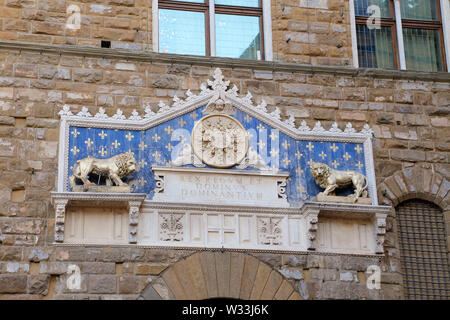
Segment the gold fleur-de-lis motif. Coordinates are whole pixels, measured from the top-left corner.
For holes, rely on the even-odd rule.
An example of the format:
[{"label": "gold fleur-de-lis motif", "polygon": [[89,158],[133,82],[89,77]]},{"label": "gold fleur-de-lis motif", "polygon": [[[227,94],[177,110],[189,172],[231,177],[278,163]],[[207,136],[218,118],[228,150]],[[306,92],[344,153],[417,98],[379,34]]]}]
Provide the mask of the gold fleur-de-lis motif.
[{"label": "gold fleur-de-lis motif", "polygon": [[278,150],[276,150],[272,149],[270,152],[271,156],[274,156],[278,155]]},{"label": "gold fleur-de-lis motif", "polygon": [[295,155],[297,158],[298,159],[299,159],[304,155],[299,151],[297,149],[297,153],[296,151]]},{"label": "gold fleur-de-lis motif", "polygon": [[257,127],[258,130],[260,131],[266,128],[260,123]]},{"label": "gold fleur-de-lis motif", "polygon": [[250,122],[252,118],[247,114],[246,115],[244,118],[244,119],[248,124]]},{"label": "gold fleur-de-lis motif", "polygon": [[271,139],[271,140],[275,140],[278,136],[273,130],[269,136]]},{"label": "gold fleur-de-lis motif", "polygon": [[290,161],[286,155],[285,159],[282,160],[282,161],[285,165],[287,167],[291,161],[291,159]]},{"label": "gold fleur-de-lis motif", "polygon": [[335,169],[341,164],[335,160],[331,163],[332,165]]},{"label": "gold fleur-de-lis motif", "polygon": [[152,155],[155,160],[158,161],[159,161],[159,160],[161,156],[161,154],[157,151],[155,151]]},{"label": "gold fleur-de-lis motif", "polygon": [[105,133],[102,129],[101,133],[97,134],[101,137],[102,141],[107,135],[107,133]]},{"label": "gold fleur-de-lis motif", "polygon": [[144,142],[145,141],[141,141],[139,145],[138,145],[140,149],[140,150],[144,151],[147,146]]},{"label": "gold fleur-de-lis motif", "polygon": [[296,169],[296,172],[298,176],[301,176],[303,174],[304,170],[303,171],[300,167]]},{"label": "gold fleur-de-lis motif", "polygon": [[127,138],[129,142],[130,141],[134,138],[134,135],[130,132],[128,132],[125,136],[126,140]]},{"label": "gold fleur-de-lis motif", "polygon": [[170,125],[168,126],[163,130],[166,131],[169,136],[173,131],[173,127],[172,129]]},{"label": "gold fleur-de-lis motif", "polygon": [[358,162],[356,165],[359,169],[360,171],[364,165],[359,161]]},{"label": "gold fleur-de-lis motif", "polygon": [[146,166],[148,163],[143,159],[142,159],[137,163],[138,165],[137,171],[138,169],[138,171],[142,168]]},{"label": "gold fleur-de-lis motif", "polygon": [[186,124],[188,123],[181,118],[178,122],[179,125],[181,125],[179,126],[183,128],[185,124]]},{"label": "gold fleur-de-lis motif", "polygon": [[297,190],[302,193],[306,191],[303,185],[299,184],[297,187]]},{"label": "gold fleur-de-lis motif", "polygon": [[86,146],[89,148],[95,143],[89,138],[83,142],[88,145]]},{"label": "gold fleur-de-lis motif", "polygon": [[170,141],[165,147],[170,153],[171,151],[174,147],[170,144]]},{"label": "gold fleur-de-lis motif", "polygon": [[258,145],[260,150],[264,148],[266,144],[262,141],[260,141],[256,144]]},{"label": "gold fleur-de-lis motif", "polygon": [[336,143],[333,143],[331,147],[330,145],[330,149],[334,150],[332,151],[335,152],[340,148],[334,144]]},{"label": "gold fleur-de-lis motif", "polygon": [[142,176],[138,181],[141,186],[143,186],[147,183],[147,179],[146,181]]},{"label": "gold fleur-de-lis motif", "polygon": [[77,131],[76,127],[73,131],[72,129],[71,135],[72,134],[74,138],[78,138],[77,137],[80,133],[81,132]]},{"label": "gold fleur-de-lis motif", "polygon": [[311,166],[313,162],[313,160],[311,159],[306,163],[310,166]]},{"label": "gold fleur-de-lis motif", "polygon": [[326,154],[322,151],[319,155],[320,158],[321,156],[322,160],[326,159],[324,158],[327,157],[327,154]]},{"label": "gold fleur-de-lis motif", "polygon": [[354,149],[356,150],[358,154],[363,150],[360,146],[359,143]]},{"label": "gold fleur-de-lis motif", "polygon": [[156,143],[161,139],[160,135],[159,137],[157,133],[155,133],[155,134],[152,138],[155,142]]},{"label": "gold fleur-de-lis motif", "polygon": [[71,152],[75,155],[79,152],[81,151],[75,146],[71,149]]},{"label": "gold fleur-de-lis motif", "polygon": [[197,120],[196,119],[198,116],[199,115],[195,112],[194,112],[190,114],[190,116],[193,120]]},{"label": "gold fleur-de-lis motif", "polygon": [[101,155],[102,157],[106,155],[107,153],[107,148],[105,146],[101,146],[99,151],[98,151]]},{"label": "gold fleur-de-lis motif", "polygon": [[342,157],[344,157],[347,162],[350,157],[351,159],[351,155],[348,154],[348,153],[347,151],[344,156]]},{"label": "gold fleur-de-lis motif", "polygon": [[286,140],[285,139],[282,145],[286,150],[290,147],[290,143],[286,142],[288,141]]},{"label": "gold fleur-de-lis motif", "polygon": [[115,148],[116,150],[120,145],[120,144],[116,139],[112,144]]},{"label": "gold fleur-de-lis motif", "polygon": [[310,141],[309,143],[306,147],[308,148],[310,152],[312,152],[314,148],[314,146]]}]

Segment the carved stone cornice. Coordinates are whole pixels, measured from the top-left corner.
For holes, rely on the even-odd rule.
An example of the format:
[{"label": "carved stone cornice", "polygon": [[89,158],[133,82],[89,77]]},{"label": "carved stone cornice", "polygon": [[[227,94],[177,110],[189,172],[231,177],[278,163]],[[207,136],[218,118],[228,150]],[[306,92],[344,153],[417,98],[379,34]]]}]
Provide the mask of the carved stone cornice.
[{"label": "carved stone cornice", "polygon": [[47,44],[0,40],[0,49],[15,50],[22,50],[51,53],[60,55],[64,54],[91,57],[98,57],[114,59],[120,59],[132,61],[157,62],[176,64],[183,64],[205,66],[209,67],[213,66],[227,68],[242,68],[278,72],[299,72],[319,74],[328,74],[340,76],[385,78],[389,79],[431,81],[450,82],[450,74],[445,72],[424,72],[405,70],[395,70],[373,69],[332,66],[316,66],[293,63],[265,61],[201,56],[169,54],[144,51],[104,48],[98,48],[59,44]]}]

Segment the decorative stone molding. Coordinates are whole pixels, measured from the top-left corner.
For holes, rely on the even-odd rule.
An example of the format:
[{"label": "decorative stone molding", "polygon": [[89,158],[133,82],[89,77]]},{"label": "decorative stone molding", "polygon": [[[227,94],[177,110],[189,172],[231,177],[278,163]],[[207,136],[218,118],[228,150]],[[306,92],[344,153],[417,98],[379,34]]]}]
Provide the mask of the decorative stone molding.
[{"label": "decorative stone molding", "polygon": [[63,242],[64,240],[64,232],[65,216],[66,206],[68,202],[68,199],[56,199],[58,200],[54,200],[55,212],[55,229],[54,236],[55,242]]},{"label": "decorative stone molding", "polygon": [[183,219],[184,215],[182,214],[159,214],[160,220],[160,233],[159,233],[161,241],[183,241],[183,237],[184,229]]},{"label": "decorative stone molding", "polygon": [[414,198],[420,198],[432,202],[441,207],[442,210],[447,211],[450,209],[450,183],[446,178],[430,169],[424,169],[417,167],[412,167],[397,171],[393,175],[386,179],[379,185],[378,190],[379,197],[381,204],[388,205],[395,207],[402,202]]},{"label": "decorative stone molding", "polygon": [[307,210],[305,216],[306,220],[307,238],[307,250],[315,251],[316,247],[316,241],[315,243],[317,229],[319,210],[317,209],[310,209],[308,210]]},{"label": "decorative stone molding", "polygon": [[156,174],[154,175],[155,179],[155,187],[154,192],[157,193],[164,193],[164,175],[158,174]]},{"label": "decorative stone molding", "polygon": [[133,244],[137,243],[137,237],[139,218],[139,209],[142,202],[143,201],[130,201],[128,202],[129,208],[129,243]]},{"label": "decorative stone molding", "polygon": [[385,238],[386,230],[386,222],[387,214],[385,214],[377,213],[375,219],[375,226],[376,234],[375,245],[376,243],[375,249],[375,253],[379,254],[383,254],[384,250],[383,246]]},{"label": "decorative stone molding", "polygon": [[257,218],[258,228],[258,238],[259,244],[268,245],[279,245],[283,242],[281,241],[282,235],[282,231],[281,224],[282,220],[281,218],[265,217]]},{"label": "decorative stone molding", "polygon": [[56,192],[51,192],[51,198],[55,208],[55,242],[64,242],[64,232],[66,208],[72,204],[94,206],[113,206],[121,202],[126,203],[129,207],[129,243],[136,243],[137,232],[139,217],[139,210],[140,206],[146,197],[146,194],[128,193],[104,193],[82,192],[66,192],[62,193]]}]

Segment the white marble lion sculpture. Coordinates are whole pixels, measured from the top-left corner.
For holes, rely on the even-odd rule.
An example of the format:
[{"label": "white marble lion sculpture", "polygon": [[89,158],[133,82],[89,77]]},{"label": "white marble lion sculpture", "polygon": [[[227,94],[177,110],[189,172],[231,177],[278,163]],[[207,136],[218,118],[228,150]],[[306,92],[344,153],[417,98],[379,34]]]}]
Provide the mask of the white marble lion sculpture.
[{"label": "white marble lion sculpture", "polygon": [[70,182],[72,190],[76,184],[76,179],[82,180],[83,184],[83,190],[87,192],[89,185],[95,185],[95,183],[89,181],[88,178],[89,174],[94,173],[92,174],[107,176],[108,179],[106,181],[107,185],[111,186],[111,180],[118,186],[128,186],[121,179],[127,175],[134,172],[136,169],[136,161],[132,152],[127,152],[105,159],[100,159],[89,157],[78,160],[75,165],[73,170],[73,174],[70,178]]},{"label": "white marble lion sculpture", "polygon": [[322,163],[314,162],[310,163],[311,174],[315,181],[320,187],[326,189],[322,192],[324,196],[330,195],[334,195],[335,189],[351,185],[355,188],[354,199],[355,203],[359,197],[367,197],[367,178],[362,174],[358,172],[349,170],[343,171],[331,169],[328,165]]}]

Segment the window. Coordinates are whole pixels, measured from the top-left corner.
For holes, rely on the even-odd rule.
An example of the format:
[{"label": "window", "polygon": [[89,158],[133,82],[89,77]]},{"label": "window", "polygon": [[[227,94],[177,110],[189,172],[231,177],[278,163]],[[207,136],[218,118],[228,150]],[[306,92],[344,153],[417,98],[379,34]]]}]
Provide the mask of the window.
[{"label": "window", "polygon": [[450,275],[447,254],[447,240],[443,213],[440,209],[432,203],[418,199],[414,199],[403,202],[396,208],[399,240],[405,297],[409,299],[450,299]]},{"label": "window", "polygon": [[153,16],[159,20],[153,38],[158,37],[153,49],[158,52],[167,53],[201,55],[249,59],[260,60],[264,59],[271,60],[271,53],[265,52],[263,31],[268,29],[262,22],[269,17],[263,16],[263,3],[268,0],[189,0],[182,1],[176,0],[156,0],[159,12]]},{"label": "window", "polygon": [[358,63],[356,65],[360,67],[371,68],[398,69],[406,69],[420,71],[443,71],[447,70],[444,51],[444,42],[441,11],[438,0],[354,0],[355,28],[354,38],[356,38]]}]

